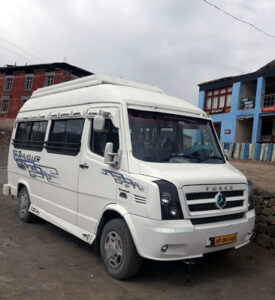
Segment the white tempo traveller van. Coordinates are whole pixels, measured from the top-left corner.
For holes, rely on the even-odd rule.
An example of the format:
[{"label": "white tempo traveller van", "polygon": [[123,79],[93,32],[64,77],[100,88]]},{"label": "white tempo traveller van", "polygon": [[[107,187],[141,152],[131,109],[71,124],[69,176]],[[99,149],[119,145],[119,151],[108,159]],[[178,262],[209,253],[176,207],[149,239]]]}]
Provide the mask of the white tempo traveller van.
[{"label": "white tempo traveller van", "polygon": [[101,76],[95,75],[40,89],[34,93],[31,99],[21,108],[14,126],[8,161],[8,183],[3,186],[3,194],[19,197],[19,217],[27,222],[38,216],[73,234],[89,244],[95,243],[100,251],[107,273],[118,279],[124,279],[135,275],[140,268],[141,257],[157,260],[182,260],[199,257],[207,253],[241,247],[249,243],[254,226],[255,215],[252,196],[252,188],[245,176],[232,166],[225,158],[209,117],[200,109],[182,100],[167,95],[157,87]]}]

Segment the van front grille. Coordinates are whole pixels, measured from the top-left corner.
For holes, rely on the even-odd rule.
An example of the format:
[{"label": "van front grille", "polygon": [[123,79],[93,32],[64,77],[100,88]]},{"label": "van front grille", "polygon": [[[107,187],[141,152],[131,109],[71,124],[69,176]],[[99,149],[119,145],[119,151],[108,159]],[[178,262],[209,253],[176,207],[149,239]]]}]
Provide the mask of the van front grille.
[{"label": "van front grille", "polygon": [[[186,194],[186,199],[189,200],[207,199],[215,198],[217,192],[201,192],[197,193],[190,193]],[[226,197],[232,197],[243,196],[243,190],[237,190],[235,191],[222,191],[221,193]]]},{"label": "van front grille", "polygon": [[[190,217],[191,218],[208,217],[212,217],[224,215],[224,213],[228,214],[232,211],[232,214],[242,212],[240,211],[245,211],[247,204],[247,184],[225,184],[223,185],[200,185],[184,186],[183,189],[184,199],[185,197],[187,211]],[[226,200],[224,207],[219,207],[217,200],[217,196],[219,193],[225,196]],[[226,188],[231,190],[223,190]]]},{"label": "van front grille", "polygon": [[244,217],[244,213],[239,213],[235,214],[225,215],[220,216],[210,217],[198,218],[194,218],[190,220],[193,225],[197,225],[202,224],[212,223],[226,221],[234,220],[243,218]]},{"label": "van front grille", "polygon": [[[194,212],[195,211],[203,211],[212,210],[216,210],[221,209],[217,207],[215,203],[204,203],[202,204],[188,205],[190,211]],[[235,201],[227,202],[224,208],[223,209],[231,208],[236,207],[243,206],[243,200],[239,200]]]}]

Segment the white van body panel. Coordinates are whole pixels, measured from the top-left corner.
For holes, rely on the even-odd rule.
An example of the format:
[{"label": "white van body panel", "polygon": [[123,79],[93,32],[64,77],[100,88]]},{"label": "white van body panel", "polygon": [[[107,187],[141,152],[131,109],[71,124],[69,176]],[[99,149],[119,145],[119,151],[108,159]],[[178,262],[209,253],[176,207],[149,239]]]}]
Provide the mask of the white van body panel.
[{"label": "white van body panel", "polygon": [[[8,183],[4,187],[6,195],[8,190],[12,195],[17,196],[21,185],[27,186],[32,205],[30,211],[91,244],[95,240],[100,222],[107,211],[115,211],[126,221],[139,254],[143,257],[160,260],[174,260],[201,256],[205,253],[217,250],[209,245],[210,238],[238,232],[238,241],[233,244],[219,246],[218,250],[240,247],[248,243],[252,234],[255,218],[254,210],[248,211],[248,187],[246,177],[228,162],[221,164],[199,163],[195,164],[153,163],[138,160],[133,155],[129,125],[128,108],[146,111],[159,112],[209,120],[205,112],[185,101],[167,95],[158,88],[107,77],[88,76],[84,78],[41,89],[35,92],[30,100],[25,103],[18,114],[10,147],[8,163]],[[48,152],[46,145],[41,151],[17,148],[13,144],[18,123],[24,121],[44,120],[48,122],[45,140],[47,144],[53,122],[57,120],[78,119],[84,119],[80,151],[75,155],[66,155]],[[106,164],[103,157],[91,151],[92,118],[103,111],[119,132],[119,147],[122,151],[121,163],[118,169]],[[230,208],[225,211],[220,210],[200,212],[192,212],[186,194],[191,193],[201,193],[210,188],[224,188],[228,186],[234,191],[243,190],[243,206]],[[155,180],[164,180],[172,183],[176,187],[184,218],[180,220],[162,220],[160,201],[160,192]],[[233,220],[215,221],[205,224],[195,224],[195,219],[225,216],[239,213],[243,216]],[[165,253],[160,250],[166,243],[169,247]],[[240,198],[228,197],[228,201],[236,201]],[[206,199],[200,199],[195,203],[201,203]]]}]

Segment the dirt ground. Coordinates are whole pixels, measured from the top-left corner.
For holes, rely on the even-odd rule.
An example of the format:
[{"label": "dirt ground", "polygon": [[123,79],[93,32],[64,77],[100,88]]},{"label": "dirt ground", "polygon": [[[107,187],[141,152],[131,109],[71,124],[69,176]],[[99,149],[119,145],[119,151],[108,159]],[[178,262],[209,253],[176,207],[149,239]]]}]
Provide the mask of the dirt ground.
[{"label": "dirt ground", "polygon": [[[0,195],[0,300],[5,299],[58,299],[150,299],[212,299],[216,300],[225,299],[274,299],[275,291],[275,251],[264,249],[252,244],[233,252],[224,257],[207,257],[199,260],[190,272],[187,266],[181,262],[171,262],[165,263],[150,261],[144,261],[141,271],[136,278],[126,282],[117,281],[107,275],[99,256],[95,252],[93,248],[73,236],[42,220],[31,224],[22,223],[17,216],[17,200],[5,197]],[[7,151],[0,148],[0,191],[6,179],[6,170],[2,166],[6,165]],[[233,163],[246,170],[250,171],[252,167],[242,162]],[[253,166],[253,170],[258,172],[261,167]],[[265,171],[260,173],[266,175]]]},{"label": "dirt ground", "polygon": [[0,201],[0,299],[105,299],[226,299],[274,299],[275,291],[275,253],[252,244],[221,258],[217,257],[207,258],[199,260],[189,275],[188,268],[181,262],[174,262],[164,263],[149,261],[145,261],[140,272],[137,277],[127,282],[121,282],[113,279],[106,274],[100,257],[96,255],[93,248],[69,234],[46,222],[42,221],[31,224],[22,223],[17,216],[17,201],[1,196]]},{"label": "dirt ground", "polygon": [[250,160],[233,160],[229,162],[231,163],[248,177],[253,183],[254,188],[260,189],[259,190],[263,193],[274,194],[275,196],[275,162],[262,162]]}]

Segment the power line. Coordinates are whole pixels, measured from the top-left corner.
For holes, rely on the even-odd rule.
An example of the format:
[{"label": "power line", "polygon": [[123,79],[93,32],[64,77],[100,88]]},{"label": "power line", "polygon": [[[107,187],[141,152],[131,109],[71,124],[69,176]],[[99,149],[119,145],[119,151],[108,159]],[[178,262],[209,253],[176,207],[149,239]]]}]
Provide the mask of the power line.
[{"label": "power line", "polygon": [[8,40],[0,36],[0,39],[14,47],[20,50],[33,57],[37,60],[42,61],[40,62],[44,62],[44,60],[31,53],[32,52],[27,51],[13,43],[8,41]]},{"label": "power line", "polygon": [[25,59],[33,63],[34,63],[36,62],[32,60],[23,55],[8,48],[2,45],[0,45],[0,47],[12,53]]},{"label": "power line", "polygon": [[[9,32],[2,27],[0,27],[1,32],[2,31],[9,36],[13,36],[16,40],[18,42],[19,42],[25,46],[25,47],[30,48],[31,48],[40,52],[41,52],[41,49],[35,48],[37,49],[34,49],[34,45],[31,45],[21,39],[13,33]],[[45,53],[40,53],[41,56],[43,54],[43,57],[46,59],[42,59],[45,61],[46,60],[55,60],[55,59],[46,54]],[[28,53],[32,53],[31,52],[23,50]],[[38,58],[37,56],[33,55],[34,56]],[[41,60],[40,57],[39,60]]]},{"label": "power line", "polygon": [[218,10],[227,15],[231,17],[240,22],[252,27],[254,29],[260,32],[269,37],[274,38],[275,38],[275,35],[270,34],[260,28],[249,22],[242,20],[228,12],[217,6],[211,3],[206,0],[202,0],[202,1]]}]

